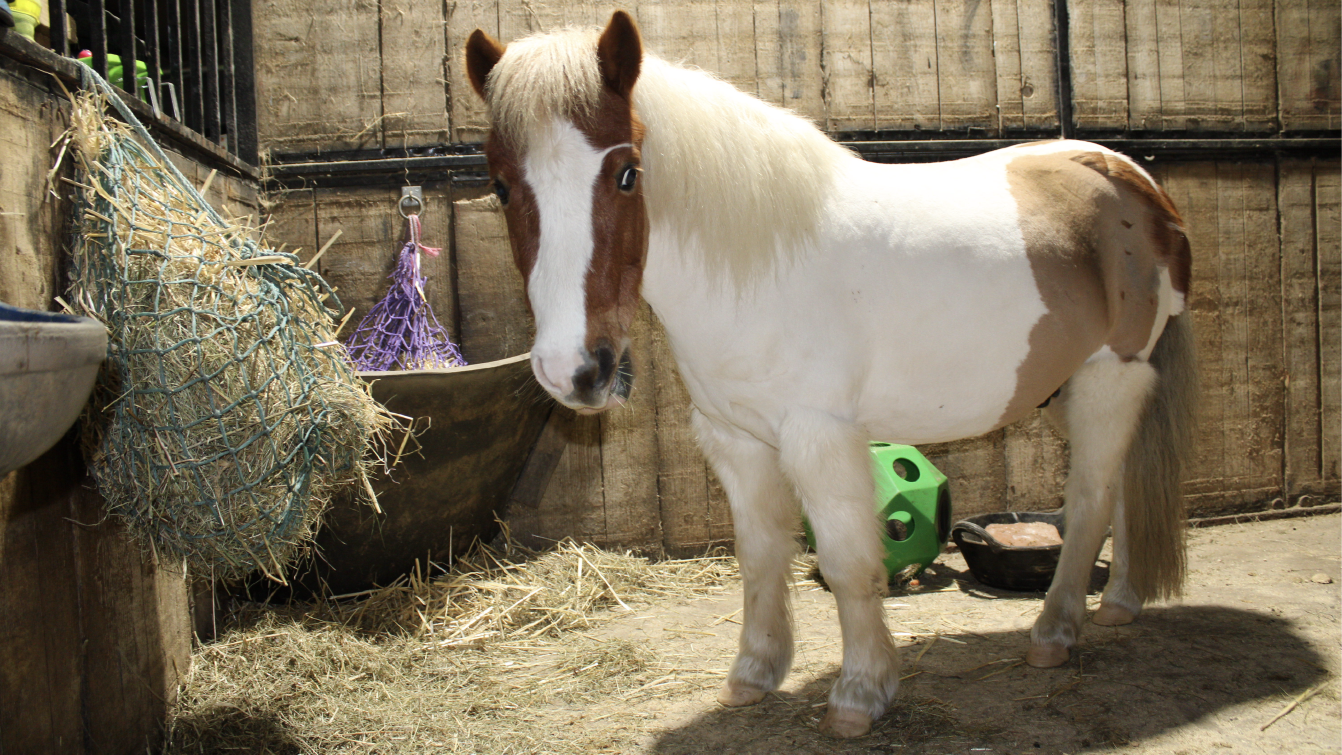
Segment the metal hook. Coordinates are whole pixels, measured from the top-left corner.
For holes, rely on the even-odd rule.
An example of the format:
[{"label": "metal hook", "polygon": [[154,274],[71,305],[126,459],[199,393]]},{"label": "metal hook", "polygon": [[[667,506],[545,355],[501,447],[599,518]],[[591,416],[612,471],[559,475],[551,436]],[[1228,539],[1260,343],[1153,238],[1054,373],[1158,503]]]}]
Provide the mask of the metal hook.
[{"label": "metal hook", "polygon": [[398,204],[398,210],[403,217],[408,219],[412,215],[420,215],[425,206],[423,196],[422,187],[418,186],[407,186],[401,188],[401,198]]}]

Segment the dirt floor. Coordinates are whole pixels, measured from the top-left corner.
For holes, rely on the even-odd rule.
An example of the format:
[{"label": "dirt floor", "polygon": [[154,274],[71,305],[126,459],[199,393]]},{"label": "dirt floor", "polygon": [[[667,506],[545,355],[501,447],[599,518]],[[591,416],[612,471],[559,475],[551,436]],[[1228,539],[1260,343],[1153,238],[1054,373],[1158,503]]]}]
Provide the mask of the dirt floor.
[{"label": "dirt floor", "polygon": [[[724,709],[713,701],[735,648],[742,594],[730,569],[696,590],[648,582],[635,597],[633,582],[613,582],[630,603],[573,618],[572,628],[532,642],[468,642],[479,618],[463,622],[449,641],[440,629],[409,635],[268,611],[197,650],[165,752],[334,753],[654,753],[694,755],[1037,753],[1338,753],[1342,748],[1338,677],[1342,672],[1341,592],[1342,516],[1330,515],[1191,530],[1190,579],[1182,602],[1150,608],[1134,625],[1114,629],[1088,625],[1070,664],[1053,670],[1031,669],[1020,662],[1043,595],[989,590],[973,580],[959,554],[944,554],[915,588],[887,598],[887,615],[902,649],[905,679],[893,709],[864,738],[844,741],[823,737],[816,728],[842,653],[832,597],[809,578],[798,578],[794,595],[798,648],[793,671],[782,690],[750,709]],[[596,563],[590,552],[581,558],[575,582],[591,586]],[[614,556],[595,573],[610,588],[620,561]],[[502,586],[497,571],[480,585],[532,594],[540,588]],[[1106,577],[1103,559],[1094,576],[1097,588]],[[701,569],[693,563],[678,562],[679,574]]]},{"label": "dirt floor", "polygon": [[[819,736],[816,727],[841,657],[833,598],[812,582],[799,583],[795,597],[798,649],[794,669],[782,690],[754,708],[730,710],[714,705],[711,684],[688,684],[667,696],[611,702],[574,719],[575,730],[608,729],[615,751],[633,733],[633,752],[679,754],[712,753],[1081,753],[1116,749],[1144,753],[1335,753],[1342,750],[1338,689],[1340,630],[1339,591],[1340,517],[1328,516],[1191,530],[1189,584],[1181,603],[1150,608],[1134,625],[1114,629],[1089,625],[1071,664],[1043,671],[1020,664],[1042,596],[986,589],[973,580],[959,554],[943,555],[915,592],[892,595],[886,602],[891,627],[904,649],[904,680],[897,704],[868,737],[846,743]],[[682,668],[725,669],[735,648],[740,586],[719,596],[659,605],[604,627],[603,635],[655,643]],[[1264,730],[1265,726],[1302,694],[1308,699]],[[1096,574],[1097,588],[1105,577],[1102,564]]]}]

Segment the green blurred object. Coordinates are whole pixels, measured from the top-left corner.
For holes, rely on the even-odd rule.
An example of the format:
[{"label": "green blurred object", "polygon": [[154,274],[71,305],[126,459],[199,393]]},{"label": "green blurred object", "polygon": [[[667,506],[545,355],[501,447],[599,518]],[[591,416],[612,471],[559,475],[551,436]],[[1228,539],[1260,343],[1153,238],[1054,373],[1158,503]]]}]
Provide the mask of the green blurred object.
[{"label": "green blurred object", "polygon": [[[941,552],[947,542],[951,526],[951,503],[947,477],[942,473],[914,447],[873,441],[869,446],[875,487],[875,503],[881,520],[885,523],[882,539],[886,554],[884,561],[890,581],[905,582],[918,576]],[[808,521],[805,525],[808,545],[814,550],[816,543]]]},{"label": "green blurred object", "polygon": [[[124,79],[124,67],[118,54],[107,54],[108,72],[107,81],[127,92],[132,90],[126,86]],[[140,99],[148,101],[147,95],[141,85],[148,81],[147,64],[142,60],[137,59],[135,63],[136,69],[136,94]],[[78,54],[77,60],[85,65],[92,66],[92,53],[86,49]]]},{"label": "green blurred object", "polygon": [[36,27],[41,13],[41,4],[35,0],[14,0],[8,3],[16,32],[30,39],[34,39]]}]

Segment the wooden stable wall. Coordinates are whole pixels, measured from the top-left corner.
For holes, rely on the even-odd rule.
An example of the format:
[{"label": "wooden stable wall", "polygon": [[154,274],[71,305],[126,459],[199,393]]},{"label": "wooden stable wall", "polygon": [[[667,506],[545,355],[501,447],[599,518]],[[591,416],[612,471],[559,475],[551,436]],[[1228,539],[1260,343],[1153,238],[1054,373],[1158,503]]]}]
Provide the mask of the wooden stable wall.
[{"label": "wooden stable wall", "polygon": [[[460,51],[471,31],[480,27],[504,41],[556,26],[602,24],[617,7],[635,14],[651,51],[705,68],[769,101],[786,105],[833,133],[878,130],[946,132],[983,136],[1051,132],[1059,127],[1053,5],[1049,0],[918,0],[914,2],[766,0],[633,0],[624,3],[501,0],[425,3],[408,0],[258,0],[255,7],[258,127],[262,147],[278,153],[388,148],[482,141],[486,127],[484,111],[466,79]],[[1339,16],[1337,0],[1071,0],[1068,4],[1073,122],[1080,131],[1266,134],[1339,128],[1340,87]]]},{"label": "wooden stable wall", "polygon": [[[105,519],[103,503],[86,474],[73,432],[32,464],[0,477],[0,753],[58,755],[129,755],[157,751],[180,677],[189,669],[192,626],[187,582],[179,565],[160,563],[128,539],[119,523]],[[57,310],[53,297],[63,290],[63,261],[68,202],[48,196],[47,177],[55,155],[50,146],[67,126],[69,107],[51,75],[0,56],[0,302],[38,310]],[[257,214],[255,187],[225,176],[213,181],[210,200],[238,215]],[[208,172],[196,163],[175,155],[185,175],[202,182]],[[0,46],[17,41],[0,29]]]},{"label": "wooden stable wall", "polygon": [[[266,0],[256,14],[259,129],[262,148],[280,161],[317,152],[377,157],[377,150],[443,149],[483,139],[484,110],[464,79],[459,50],[477,26],[504,40],[565,24],[601,24],[617,6],[634,12],[651,51],[711,70],[764,99],[791,107],[841,139],[1054,136],[1065,126],[1082,136],[1246,138],[1335,135],[1339,125],[1339,11],[1335,0],[1134,0],[1121,4],[1076,0],[1066,3],[1070,76],[1058,86],[1054,4],[1046,0],[920,0],[895,4],[862,0],[578,3],[490,0],[433,5],[397,0]],[[1205,381],[1199,454],[1187,486],[1191,514],[1208,515],[1335,498],[1339,490],[1339,260],[1337,159],[1295,160],[1264,155],[1255,161],[1147,162],[1186,213],[1195,254],[1194,310]],[[722,490],[701,459],[688,423],[687,398],[656,320],[645,311],[635,329],[636,388],[629,408],[590,419],[557,409],[510,504],[512,531],[537,544],[563,536],[682,555],[731,541],[731,519]],[[453,184],[445,172],[429,192],[426,239],[450,250],[427,267],[434,306],[475,362],[520,352],[529,347],[529,323],[499,217],[479,187]],[[272,236],[311,250],[342,229],[320,267],[360,316],[382,292],[402,230],[394,179],[369,179],[383,188],[305,188],[274,194]],[[1065,470],[1065,445],[1039,417],[983,437],[924,449],[951,478],[957,513],[1057,507]]]}]

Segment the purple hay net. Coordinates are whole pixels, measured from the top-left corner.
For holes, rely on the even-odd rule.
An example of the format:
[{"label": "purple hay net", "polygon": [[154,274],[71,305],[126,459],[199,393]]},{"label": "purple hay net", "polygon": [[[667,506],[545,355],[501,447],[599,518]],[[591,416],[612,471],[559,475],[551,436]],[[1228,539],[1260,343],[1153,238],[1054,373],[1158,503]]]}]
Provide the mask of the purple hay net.
[{"label": "purple hay net", "polygon": [[426,278],[421,272],[419,249],[433,253],[437,250],[420,245],[418,217],[411,215],[411,238],[401,250],[395,270],[389,278],[392,282],[390,290],[364,317],[355,331],[346,342],[346,347],[357,371],[372,371],[438,369],[466,365],[465,361],[434,314],[425,297],[423,288]]}]

